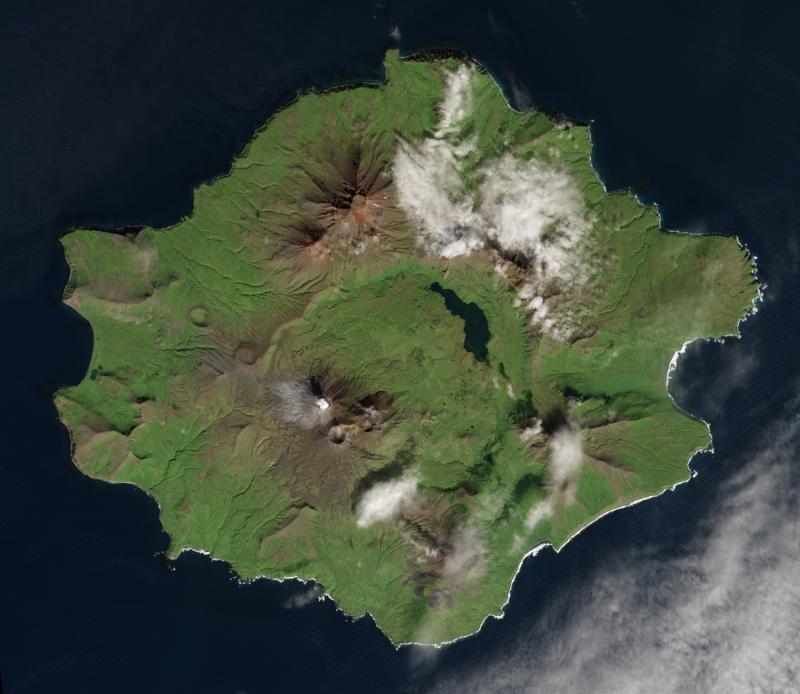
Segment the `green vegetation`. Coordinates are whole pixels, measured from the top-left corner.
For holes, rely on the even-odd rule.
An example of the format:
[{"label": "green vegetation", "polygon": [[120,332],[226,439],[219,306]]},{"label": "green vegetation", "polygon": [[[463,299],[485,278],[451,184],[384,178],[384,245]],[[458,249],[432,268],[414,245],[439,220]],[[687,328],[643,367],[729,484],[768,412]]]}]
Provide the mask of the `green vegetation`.
[{"label": "green vegetation", "polygon": [[[63,238],[71,273],[65,300],[92,323],[96,339],[89,372],[81,385],[58,392],[56,404],[71,434],[76,464],[88,475],[137,485],[157,499],[173,555],[190,546],[227,560],[244,579],[258,576],[315,578],[350,615],[369,613],[392,640],[438,642],[470,633],[501,607],[522,555],[544,541],[558,546],[605,511],[660,491],[687,477],[687,459],[710,442],[705,425],[675,408],[665,389],[667,366],[686,339],[732,334],[756,293],[750,262],[734,239],[664,233],[655,212],[625,194],[606,194],[591,168],[588,130],[555,125],[544,113],[513,113],[487,74],[454,60],[404,61],[390,52],[385,85],[304,95],[269,121],[225,177],[197,191],[193,215],[171,228],[123,235],[80,229]],[[450,311],[455,305],[471,311],[469,321]]]}]

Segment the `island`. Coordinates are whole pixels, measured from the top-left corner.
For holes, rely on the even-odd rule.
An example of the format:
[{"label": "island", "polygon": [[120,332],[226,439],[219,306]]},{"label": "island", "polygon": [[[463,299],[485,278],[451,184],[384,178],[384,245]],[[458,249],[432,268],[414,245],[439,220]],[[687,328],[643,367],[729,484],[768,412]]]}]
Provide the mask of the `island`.
[{"label": "island", "polygon": [[523,557],[547,542],[557,549],[603,514],[661,492],[690,477],[688,459],[711,443],[707,425],[676,407],[667,390],[668,374],[686,341],[735,334],[758,294],[752,259],[735,238],[662,231],[657,211],[624,192],[607,192],[592,167],[589,129],[538,111],[514,112],[490,74],[473,62],[451,55],[402,56],[390,51],[383,82],[302,94],[259,130],[226,175],[196,190],[193,213],[169,229],[71,230],[62,240],[71,271],[64,301],[91,322],[95,343],[87,375],[79,385],[58,390],[55,405],[70,434],[75,465],[87,475],[110,482],[134,484],[156,499],[173,557],[190,548],[228,562],[241,580],[298,578],[315,582],[349,616],[369,614],[393,643],[444,643],[475,632],[489,615],[500,615]]}]

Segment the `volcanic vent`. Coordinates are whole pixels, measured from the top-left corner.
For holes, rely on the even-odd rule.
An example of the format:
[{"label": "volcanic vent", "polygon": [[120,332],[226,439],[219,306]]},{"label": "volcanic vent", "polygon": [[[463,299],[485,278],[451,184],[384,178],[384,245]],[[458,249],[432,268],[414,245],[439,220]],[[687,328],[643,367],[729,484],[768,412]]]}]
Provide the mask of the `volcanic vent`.
[{"label": "volcanic vent", "polygon": [[411,235],[404,228],[402,215],[393,204],[391,191],[392,181],[383,148],[373,143],[358,139],[346,145],[330,145],[322,162],[310,163],[303,168],[304,183],[295,220],[288,225],[286,236],[288,253],[304,266],[343,260],[364,254],[403,250],[395,243],[400,237]]},{"label": "volcanic vent", "polygon": [[369,393],[355,383],[334,377],[329,371],[312,370],[306,375],[275,381],[265,390],[264,412],[283,423],[284,455],[280,456],[278,467],[297,497],[316,507],[322,497],[329,501],[334,498],[347,499],[360,478],[375,465],[376,451],[394,413],[394,400],[384,391]]}]

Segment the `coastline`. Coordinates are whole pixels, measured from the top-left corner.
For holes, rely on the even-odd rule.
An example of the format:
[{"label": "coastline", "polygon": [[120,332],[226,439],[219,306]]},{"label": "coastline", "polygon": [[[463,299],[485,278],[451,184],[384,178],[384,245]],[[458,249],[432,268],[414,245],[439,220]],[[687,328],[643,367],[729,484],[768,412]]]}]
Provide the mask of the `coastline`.
[{"label": "coastline", "polygon": [[[599,520],[612,513],[660,496],[667,491],[674,491],[700,473],[692,469],[691,464],[697,454],[703,452],[714,452],[713,440],[710,423],[678,406],[669,390],[671,378],[688,346],[697,341],[722,343],[730,337],[741,338],[741,324],[759,310],[759,305],[763,302],[767,285],[758,280],[757,257],[751,253],[738,236],[733,236],[746,254],[751,264],[751,272],[756,284],[756,295],[751,301],[751,307],[738,319],[735,332],[716,337],[695,337],[688,340],[673,355],[667,368],[665,383],[668,397],[679,410],[688,416],[704,423],[708,432],[709,444],[694,451],[686,461],[690,476],[658,492],[609,509],[581,526],[558,547],[548,542],[541,542],[526,552],[519,561],[510,582],[505,602],[499,607],[500,612],[487,614],[475,631],[450,640],[429,644],[410,641],[396,643],[383,631],[369,611],[356,616],[341,610],[334,598],[323,589],[316,600],[331,599],[337,611],[356,621],[368,615],[396,650],[409,646],[432,647],[438,649],[477,635],[489,618],[502,619],[511,600],[513,589],[526,558],[537,556],[541,550],[549,546],[558,554],[572,540]],[[236,161],[245,156],[252,141],[258,133],[264,130],[278,113],[289,107],[305,94],[330,92],[359,87],[376,87],[383,83],[364,80],[341,84],[323,89],[298,90],[294,97],[277,110],[260,126],[254,131],[241,151],[233,158],[227,171],[198,185],[195,190],[231,175]],[[292,579],[304,585],[313,584],[320,585],[315,579],[296,576],[273,577],[260,575],[250,579],[242,579],[227,560],[215,557],[211,551],[186,546],[180,548],[174,556],[167,550],[169,561],[174,561],[185,552],[194,552],[210,557],[212,561],[220,561],[226,563],[239,584],[243,585],[264,579],[281,583]],[[473,63],[493,80],[498,87],[509,109],[520,113],[509,103],[506,92],[498,80],[476,58],[463,54],[465,59]],[[401,59],[411,59],[415,56],[431,55],[433,59],[437,58],[436,48],[406,55],[401,55]],[[642,207],[655,207],[661,224],[662,218],[661,211],[657,204],[645,203],[635,194],[626,190]],[[721,234],[703,234],[677,230],[667,230],[661,227],[662,232],[696,236],[725,235]],[[74,465],[74,443],[69,429],[58,414],[58,420],[68,432],[71,447],[70,456]],[[606,186],[591,160],[594,149],[592,145],[589,156],[592,169],[606,192]],[[119,484],[130,484],[154,499],[161,515],[161,506],[156,498],[138,486],[129,482],[119,482]],[[590,120],[588,128],[591,143],[592,133]],[[192,209],[188,216],[194,215],[194,194]],[[574,123],[566,119],[559,122]],[[458,51],[448,50],[451,55]]]}]

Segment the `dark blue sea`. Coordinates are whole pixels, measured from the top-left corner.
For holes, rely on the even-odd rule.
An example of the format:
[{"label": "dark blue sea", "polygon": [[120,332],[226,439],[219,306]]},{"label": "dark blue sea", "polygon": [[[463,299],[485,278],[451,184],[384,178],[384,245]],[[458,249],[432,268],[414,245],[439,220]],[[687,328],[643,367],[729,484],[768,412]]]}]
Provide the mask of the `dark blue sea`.
[{"label": "dark blue sea", "polygon": [[[800,512],[800,388],[800,5],[765,1],[599,0],[332,2],[313,0],[176,0],[33,2],[0,6],[0,656],[0,690],[6,694],[168,692],[693,692],[799,691],[800,658]],[[84,377],[93,340],[89,324],[59,302],[67,271],[58,239],[72,226],[171,225],[190,211],[193,188],[224,173],[257,127],[300,90],[380,78],[382,53],[395,44],[405,53],[431,48],[458,50],[476,58],[492,72],[515,108],[541,108],[591,125],[595,166],[608,189],[626,189],[659,208],[666,229],[736,235],[756,257],[765,298],[736,339],[690,345],[670,386],[679,405],[710,422],[715,450],[693,459],[694,479],[657,498],[602,518],[558,554],[548,549],[525,562],[502,620],[489,620],[480,634],[442,650],[393,648],[368,618],[352,621],[327,601],[300,607],[301,584],[262,581],[240,586],[226,564],[192,553],[169,563],[162,555],[168,544],[154,501],[132,486],[110,485],[82,476],[70,461],[68,438],[52,407],[53,390]]]}]

